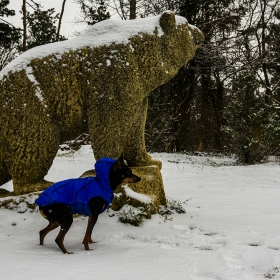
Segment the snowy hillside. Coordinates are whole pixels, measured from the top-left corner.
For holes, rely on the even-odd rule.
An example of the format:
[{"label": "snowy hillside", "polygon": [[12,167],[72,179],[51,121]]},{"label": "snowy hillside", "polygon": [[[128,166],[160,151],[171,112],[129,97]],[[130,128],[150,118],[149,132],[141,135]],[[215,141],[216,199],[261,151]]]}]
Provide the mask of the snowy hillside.
[{"label": "snowy hillside", "polygon": [[[48,224],[39,213],[27,211],[22,214],[12,210],[0,209],[0,257],[1,279],[57,279],[68,280],[75,279],[154,280],[158,279],[195,280],[239,280],[280,279],[280,225],[279,221],[280,205],[280,166],[276,163],[269,163],[251,166],[238,166],[231,158],[195,157],[173,154],[153,154],[155,158],[162,160],[163,164],[162,173],[167,197],[181,201],[187,213],[165,216],[156,215],[150,220],[146,220],[142,226],[136,227],[120,223],[112,211],[102,214],[93,232],[93,239],[98,243],[90,245],[93,251],[84,251],[82,243],[87,221],[84,217],[76,218],[65,240],[65,245],[74,255],[63,255],[54,242],[57,231],[52,232],[46,237],[44,246],[39,246],[39,231]],[[59,153],[46,179],[56,181],[81,175],[84,171],[93,168],[94,160],[89,146],[84,146],[75,153]],[[11,181],[4,186],[11,190]]]}]

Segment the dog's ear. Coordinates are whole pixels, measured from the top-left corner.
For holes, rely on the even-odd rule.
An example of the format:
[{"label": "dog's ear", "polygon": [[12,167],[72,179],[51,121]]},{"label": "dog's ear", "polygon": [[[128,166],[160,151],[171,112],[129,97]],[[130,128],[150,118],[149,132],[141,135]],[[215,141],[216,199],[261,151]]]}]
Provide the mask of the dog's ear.
[{"label": "dog's ear", "polygon": [[119,158],[120,162],[123,163],[124,163],[124,157],[122,152],[121,155]]},{"label": "dog's ear", "polygon": [[122,153],[121,155],[116,161],[113,166],[113,170],[116,172],[121,169],[122,166],[124,162],[124,158]]}]

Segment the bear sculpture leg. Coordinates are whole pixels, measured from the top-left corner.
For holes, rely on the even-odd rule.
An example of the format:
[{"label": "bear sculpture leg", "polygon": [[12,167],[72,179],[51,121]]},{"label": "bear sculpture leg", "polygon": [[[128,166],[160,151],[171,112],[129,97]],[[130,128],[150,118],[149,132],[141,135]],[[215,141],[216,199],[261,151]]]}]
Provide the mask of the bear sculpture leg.
[{"label": "bear sculpture leg", "polygon": [[[90,134],[92,141],[92,147],[96,161],[97,160],[104,157],[118,158],[120,154],[124,152],[124,148],[126,141],[127,137],[136,118],[134,117],[138,111],[139,104],[136,103],[128,107],[118,104],[118,101],[115,100],[116,104],[114,103],[110,104],[110,106],[106,106],[102,107],[104,103],[100,104],[93,101],[89,106],[91,106],[88,111],[92,113],[88,115],[88,126]],[[126,161],[128,158],[126,155]],[[138,123],[135,125],[138,126]]]},{"label": "bear sculpture leg", "polygon": [[10,158],[5,162],[8,171],[13,180],[14,195],[27,193],[29,192],[40,191],[52,184],[44,180],[44,178],[47,174],[57,153],[59,142],[59,134],[55,126],[49,125],[47,126],[40,126],[36,127],[36,131],[30,132],[31,137],[21,137],[23,136],[15,137],[11,143],[13,144],[8,146]]},{"label": "bear sculpture leg", "polygon": [[146,166],[157,165],[161,170],[162,163],[159,161],[153,160],[147,152],[145,142],[145,128],[146,118],[148,106],[148,98],[146,97],[143,102],[139,109],[134,122],[127,136],[124,149],[124,153],[129,165],[132,166]]}]

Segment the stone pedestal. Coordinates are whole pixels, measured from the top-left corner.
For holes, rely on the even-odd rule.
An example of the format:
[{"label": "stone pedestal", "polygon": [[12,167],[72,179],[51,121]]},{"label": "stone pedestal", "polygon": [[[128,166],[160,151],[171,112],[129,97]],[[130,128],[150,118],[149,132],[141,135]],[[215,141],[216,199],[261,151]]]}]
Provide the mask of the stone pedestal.
[{"label": "stone pedestal", "polygon": [[115,197],[112,203],[112,209],[116,211],[120,210],[125,204],[127,204],[137,208],[141,207],[145,210],[146,218],[150,218],[152,214],[154,214],[158,212],[159,205],[166,205],[166,200],[162,178],[161,174],[160,169],[157,165],[153,165],[149,166],[132,167],[133,173],[140,177],[141,177],[141,182],[134,184],[128,184],[120,185],[115,191]]}]

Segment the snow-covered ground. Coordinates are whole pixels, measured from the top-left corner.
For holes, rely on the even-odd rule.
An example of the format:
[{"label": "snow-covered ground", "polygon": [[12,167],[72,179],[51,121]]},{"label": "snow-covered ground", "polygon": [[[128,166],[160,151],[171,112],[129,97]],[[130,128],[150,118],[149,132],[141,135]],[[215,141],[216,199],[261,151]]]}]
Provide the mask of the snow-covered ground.
[{"label": "snow-covered ground", "polygon": [[[84,217],[75,218],[73,225],[65,239],[65,247],[74,254],[65,256],[55,244],[56,230],[47,235],[44,246],[40,246],[38,231],[47,225],[46,221],[39,213],[27,211],[21,214],[16,211],[0,209],[0,279],[12,280],[17,279],[25,280],[34,279],[63,279],[141,280],[171,279],[182,280],[239,280],[280,279],[280,165],[272,162],[260,165],[248,166],[234,165],[234,160],[229,158],[198,157],[174,154],[153,154],[155,158],[162,160],[163,164],[162,173],[167,197],[182,201],[186,214],[175,214],[165,217],[155,214],[151,220],[146,220],[142,226],[136,227],[120,223],[116,215],[111,218],[108,212],[101,215],[94,229],[93,238],[97,243],[90,245],[93,251],[84,251],[82,241],[87,222]],[[46,179],[56,181],[81,175],[84,171],[93,168],[94,160],[89,146],[85,146],[73,154],[58,154]],[[11,190],[11,181],[4,186]]]}]

